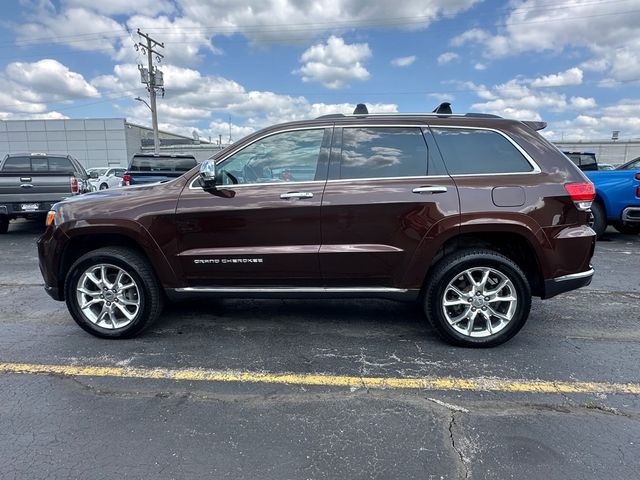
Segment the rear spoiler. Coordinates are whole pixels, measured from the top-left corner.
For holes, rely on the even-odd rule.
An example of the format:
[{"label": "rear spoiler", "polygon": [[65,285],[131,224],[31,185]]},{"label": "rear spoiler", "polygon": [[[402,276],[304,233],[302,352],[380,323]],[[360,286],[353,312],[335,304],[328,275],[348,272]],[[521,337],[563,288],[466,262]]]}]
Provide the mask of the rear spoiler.
[{"label": "rear spoiler", "polygon": [[542,130],[547,127],[547,122],[539,121],[523,121],[521,122],[536,131]]}]

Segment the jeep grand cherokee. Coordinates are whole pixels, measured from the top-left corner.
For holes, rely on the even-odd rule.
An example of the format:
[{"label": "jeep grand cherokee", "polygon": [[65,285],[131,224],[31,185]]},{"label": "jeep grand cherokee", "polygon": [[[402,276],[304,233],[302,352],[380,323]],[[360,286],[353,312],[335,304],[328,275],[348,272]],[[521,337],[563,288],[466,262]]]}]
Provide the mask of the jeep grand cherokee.
[{"label": "jeep grand cherokee", "polygon": [[99,337],[118,338],[136,336],[160,315],[164,300],[196,295],[231,297],[378,297],[421,301],[427,317],[445,341],[462,346],[493,346],[508,340],[522,328],[529,314],[532,296],[545,298],[590,284],[593,273],[590,263],[596,235],[587,225],[594,189],[578,168],[536,131],[544,125],[479,114],[328,115],[314,120],[277,125],[252,134],[178,178],[167,183],[92,193],[57,204],[49,214],[47,230],[38,242],[40,265],[48,293],[56,300],[65,300],[72,316],[83,329]]}]

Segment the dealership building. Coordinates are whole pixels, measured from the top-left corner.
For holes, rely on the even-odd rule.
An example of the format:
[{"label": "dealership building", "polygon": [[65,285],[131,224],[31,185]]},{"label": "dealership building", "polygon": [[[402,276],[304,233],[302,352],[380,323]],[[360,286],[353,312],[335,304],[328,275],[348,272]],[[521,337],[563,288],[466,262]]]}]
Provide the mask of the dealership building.
[{"label": "dealership building", "polygon": [[[0,160],[8,153],[47,153],[70,154],[79,160],[86,168],[110,166],[126,166],[134,153],[153,151],[153,129],[127,122],[125,118],[96,118],[90,119],[39,120],[0,120]],[[194,153],[198,161],[207,158],[222,147],[197,138],[159,131],[160,148],[175,153]]]}]

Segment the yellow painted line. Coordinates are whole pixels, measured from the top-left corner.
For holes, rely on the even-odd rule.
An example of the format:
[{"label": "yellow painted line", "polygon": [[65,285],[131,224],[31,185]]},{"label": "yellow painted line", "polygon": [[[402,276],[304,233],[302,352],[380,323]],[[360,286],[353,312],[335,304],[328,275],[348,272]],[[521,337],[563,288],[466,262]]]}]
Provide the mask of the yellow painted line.
[{"label": "yellow painted line", "polygon": [[74,377],[107,377],[162,380],[209,382],[272,384],[380,389],[406,389],[456,391],[477,391],[519,393],[564,393],[568,394],[581,393],[627,394],[640,395],[640,383],[616,383],[573,381],[516,380],[488,378],[470,378],[466,379],[450,377],[403,378],[393,377],[366,377],[318,374],[274,373],[227,371],[201,369],[180,369],[61,365],[20,363],[0,363],[0,373],[25,374],[44,374]]}]

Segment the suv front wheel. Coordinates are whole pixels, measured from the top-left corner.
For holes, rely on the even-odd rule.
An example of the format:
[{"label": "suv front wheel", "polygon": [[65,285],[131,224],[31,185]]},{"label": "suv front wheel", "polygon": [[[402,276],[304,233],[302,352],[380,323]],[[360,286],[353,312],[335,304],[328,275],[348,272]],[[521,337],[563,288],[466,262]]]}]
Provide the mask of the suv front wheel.
[{"label": "suv front wheel", "polygon": [[526,277],[520,268],[510,259],[494,251],[488,250],[463,250],[444,257],[436,266],[427,283],[425,298],[425,311],[432,325],[445,340],[453,345],[471,347],[492,347],[505,342],[515,335],[524,325],[528,317],[531,304],[531,291]]},{"label": "suv front wheel", "polygon": [[145,258],[131,248],[117,248],[103,248],[89,252],[78,259],[70,269],[65,282],[65,297],[67,305],[76,323],[86,331],[101,338],[129,338],[135,336],[152,323],[161,314],[163,302],[161,289],[151,267]]}]

